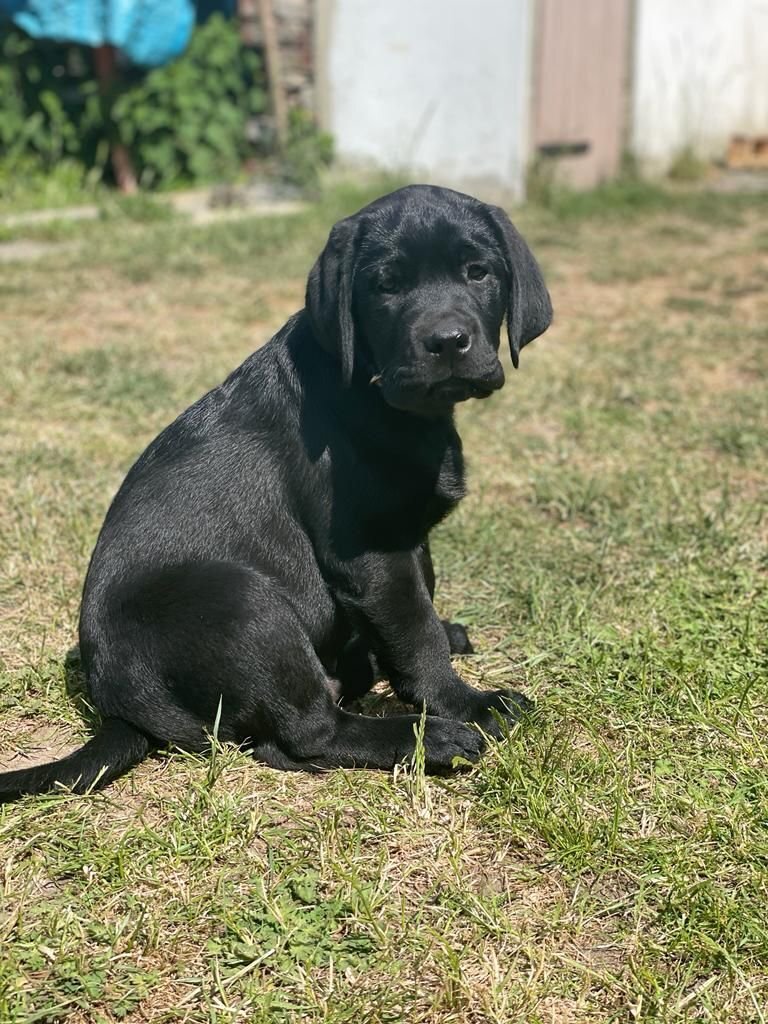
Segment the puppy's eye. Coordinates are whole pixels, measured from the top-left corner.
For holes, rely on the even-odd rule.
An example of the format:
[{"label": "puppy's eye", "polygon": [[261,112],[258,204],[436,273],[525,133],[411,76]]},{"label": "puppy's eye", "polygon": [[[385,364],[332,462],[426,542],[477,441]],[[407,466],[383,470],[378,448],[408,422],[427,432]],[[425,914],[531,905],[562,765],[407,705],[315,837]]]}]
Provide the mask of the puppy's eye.
[{"label": "puppy's eye", "polygon": [[471,263],[466,267],[468,279],[475,281],[481,281],[488,275],[488,268],[481,264],[475,263]]},{"label": "puppy's eye", "polygon": [[401,288],[401,281],[393,274],[383,274],[378,280],[376,284],[376,289],[379,293],[386,294],[396,294]]}]

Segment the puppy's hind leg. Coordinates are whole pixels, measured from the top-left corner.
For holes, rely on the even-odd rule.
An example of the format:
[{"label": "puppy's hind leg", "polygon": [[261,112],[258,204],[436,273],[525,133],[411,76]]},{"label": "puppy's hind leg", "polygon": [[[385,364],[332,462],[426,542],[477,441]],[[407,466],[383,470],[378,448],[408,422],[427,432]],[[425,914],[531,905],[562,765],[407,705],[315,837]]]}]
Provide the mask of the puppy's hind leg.
[{"label": "puppy's hind leg", "polygon": [[[333,704],[329,695],[327,703],[315,705],[309,713],[295,719],[292,730],[277,737],[273,746],[256,745],[254,754],[276,767],[291,770],[302,769],[312,771],[336,768],[367,768],[388,770],[414,755],[416,743],[416,729],[420,722],[419,715],[397,715],[380,718],[349,713]],[[478,731],[463,723],[427,715],[424,738],[425,764],[428,771],[443,771],[451,769],[456,758],[471,762],[478,760],[484,748],[484,742]]]},{"label": "puppy's hind leg", "polygon": [[[324,670],[308,641],[290,650],[290,664],[274,665],[279,677],[292,680],[290,686],[282,689],[280,702],[270,706],[265,732],[252,743],[253,755],[278,769],[315,771],[340,767],[388,770],[414,754],[416,741],[415,729],[421,718],[417,715],[398,715],[387,717],[376,717],[353,714],[338,708],[327,685]],[[429,771],[450,770],[456,757],[472,762],[479,758],[484,746],[483,739],[477,731],[465,723],[430,716],[426,718],[424,741],[426,766]]]}]

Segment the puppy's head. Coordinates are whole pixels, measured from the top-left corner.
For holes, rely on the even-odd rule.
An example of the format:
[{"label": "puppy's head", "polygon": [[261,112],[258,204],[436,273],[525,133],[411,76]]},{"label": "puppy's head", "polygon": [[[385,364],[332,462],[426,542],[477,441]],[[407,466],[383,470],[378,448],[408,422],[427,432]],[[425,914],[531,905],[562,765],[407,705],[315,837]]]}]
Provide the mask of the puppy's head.
[{"label": "puppy's head", "polygon": [[513,364],[517,367],[521,348],[546,330],[552,319],[552,306],[539,268],[526,244],[502,210],[452,190],[424,185],[406,187],[375,201],[355,215],[336,224],[308,279],[306,306],[319,343],[338,358],[345,382],[355,379],[379,386],[386,401],[394,408],[429,416],[446,414],[455,403],[472,397],[485,398],[504,384],[504,373],[498,358],[500,328],[505,316]]}]

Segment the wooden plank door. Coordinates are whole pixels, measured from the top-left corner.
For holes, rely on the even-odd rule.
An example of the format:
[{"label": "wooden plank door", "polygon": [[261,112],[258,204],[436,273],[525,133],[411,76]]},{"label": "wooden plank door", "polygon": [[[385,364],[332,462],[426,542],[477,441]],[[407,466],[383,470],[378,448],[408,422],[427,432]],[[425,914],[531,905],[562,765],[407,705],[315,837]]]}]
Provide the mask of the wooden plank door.
[{"label": "wooden plank door", "polygon": [[624,146],[630,67],[631,0],[538,0],[537,16],[532,128],[534,154],[555,162],[557,179],[576,187],[589,187],[618,174]]}]

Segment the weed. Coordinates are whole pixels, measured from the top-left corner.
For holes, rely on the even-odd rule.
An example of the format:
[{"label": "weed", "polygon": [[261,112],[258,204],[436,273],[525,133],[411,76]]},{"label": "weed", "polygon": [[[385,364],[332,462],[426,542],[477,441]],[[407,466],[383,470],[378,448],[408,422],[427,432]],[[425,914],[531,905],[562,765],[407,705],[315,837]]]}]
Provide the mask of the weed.
[{"label": "weed", "polygon": [[707,175],[710,169],[710,164],[698,156],[693,146],[684,146],[674,157],[668,169],[667,174],[670,180],[683,183],[694,183],[703,180]]}]

